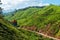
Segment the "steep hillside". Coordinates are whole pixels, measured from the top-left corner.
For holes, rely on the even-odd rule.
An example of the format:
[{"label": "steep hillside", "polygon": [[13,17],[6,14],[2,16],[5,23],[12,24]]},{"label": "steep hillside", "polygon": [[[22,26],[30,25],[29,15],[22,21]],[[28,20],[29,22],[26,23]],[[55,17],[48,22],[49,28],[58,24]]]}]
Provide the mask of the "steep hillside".
[{"label": "steep hillside", "polygon": [[20,35],[20,31],[13,27],[12,25],[2,18],[1,17],[0,15],[0,40],[18,40],[22,39],[23,35],[22,37],[22,32]]},{"label": "steep hillside", "polygon": [[[26,18],[24,17],[28,16],[32,15],[33,12],[40,10],[45,7],[27,7],[27,8],[16,10],[14,14],[8,13],[9,14],[4,17],[4,18],[10,20],[17,19]],[[18,15],[18,16],[17,17],[17,15]],[[20,16],[21,16],[21,17],[20,18]]]},{"label": "steep hillside", "polygon": [[52,36],[59,38],[60,38],[60,6],[50,5],[51,6],[47,6],[42,9],[38,8],[30,8],[26,10],[22,11],[18,11],[14,14],[15,15],[9,18],[6,17],[4,18],[11,21],[15,19],[16,21],[17,19],[18,25],[22,27],[23,26],[30,27],[35,26],[36,27],[36,31],[39,31],[40,29],[41,32],[46,34]]},{"label": "steep hillside", "polygon": [[40,35],[37,35],[36,33],[24,30],[21,29],[19,30],[13,26],[7,21],[5,19],[4,20],[2,16],[0,16],[0,40],[46,40],[44,39],[49,40],[53,40],[48,38],[47,38]]}]

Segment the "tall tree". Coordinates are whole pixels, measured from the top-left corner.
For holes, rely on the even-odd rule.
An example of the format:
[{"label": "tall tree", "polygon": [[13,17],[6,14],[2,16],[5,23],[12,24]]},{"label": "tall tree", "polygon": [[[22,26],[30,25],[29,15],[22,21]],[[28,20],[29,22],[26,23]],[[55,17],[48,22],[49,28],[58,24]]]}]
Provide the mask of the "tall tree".
[{"label": "tall tree", "polygon": [[[2,12],[2,8],[0,6],[0,15]],[[0,1],[0,5],[2,5],[1,0]]]}]

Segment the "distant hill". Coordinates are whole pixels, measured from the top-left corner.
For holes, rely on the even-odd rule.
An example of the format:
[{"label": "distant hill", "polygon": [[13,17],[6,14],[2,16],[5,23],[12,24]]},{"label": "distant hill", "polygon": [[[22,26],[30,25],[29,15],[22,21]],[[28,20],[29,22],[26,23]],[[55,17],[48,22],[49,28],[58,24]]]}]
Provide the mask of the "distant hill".
[{"label": "distant hill", "polygon": [[[5,19],[9,19],[10,20],[11,18],[10,17],[17,16],[17,17],[20,16],[20,14],[22,15],[22,14],[25,14],[24,12],[26,12],[27,15],[28,15],[28,13],[30,13],[31,12],[31,15],[33,12],[40,10],[45,7],[44,6],[43,7],[39,7],[39,6],[32,6],[32,7],[28,7],[23,9],[16,10],[12,12],[6,13],[4,14],[5,17],[4,17]],[[19,19],[19,18],[16,18],[16,19]],[[19,15],[17,16],[17,15]],[[30,15],[30,14],[29,14]]]},{"label": "distant hill", "polygon": [[36,26],[37,30],[39,29],[44,32],[51,36],[57,37],[60,38],[60,6],[53,5],[49,5],[51,6],[47,6],[42,8],[34,8],[30,7],[32,8],[28,8],[25,10],[21,10],[23,11],[19,10],[12,16],[8,16],[10,15],[3,17],[6,19],[10,21],[15,20],[17,20],[19,26],[27,26],[31,27],[32,26]]}]

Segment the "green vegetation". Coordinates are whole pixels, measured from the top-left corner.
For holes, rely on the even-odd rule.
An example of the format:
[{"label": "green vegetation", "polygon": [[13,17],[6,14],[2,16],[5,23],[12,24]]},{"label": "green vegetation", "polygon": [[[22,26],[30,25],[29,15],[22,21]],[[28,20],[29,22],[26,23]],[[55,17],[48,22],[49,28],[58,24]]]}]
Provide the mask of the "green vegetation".
[{"label": "green vegetation", "polygon": [[18,30],[5,20],[2,18],[0,18],[0,40],[22,40],[22,36],[24,39],[22,32],[21,34],[19,30]]},{"label": "green vegetation", "polygon": [[43,8],[33,8],[33,7],[25,9],[26,10],[19,10],[13,15],[15,16],[10,16],[9,18],[9,15],[4,17],[5,19],[9,21],[16,20],[17,20],[18,24],[18,25],[22,27],[23,26],[30,26],[28,27],[33,26],[34,26],[38,29],[44,30],[42,31],[48,34],[48,35],[60,38],[60,6],[52,5],[49,6],[47,6]]},{"label": "green vegetation", "polygon": [[19,30],[15,27],[9,23],[9,22],[2,18],[4,17],[0,16],[0,40],[46,40],[44,39],[49,40],[53,40],[48,38],[47,38],[40,35],[37,35],[36,33],[25,30],[19,29]]}]

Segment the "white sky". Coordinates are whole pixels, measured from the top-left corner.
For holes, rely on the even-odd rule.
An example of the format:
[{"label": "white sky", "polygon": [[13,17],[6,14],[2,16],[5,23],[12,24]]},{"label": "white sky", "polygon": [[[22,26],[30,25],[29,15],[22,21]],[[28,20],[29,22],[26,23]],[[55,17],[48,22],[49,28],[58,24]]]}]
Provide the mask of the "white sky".
[{"label": "white sky", "polygon": [[38,6],[49,5],[48,3],[43,4],[42,1],[43,0],[1,0],[3,4],[1,5],[0,6],[5,10],[11,10],[23,8],[29,6]]}]

